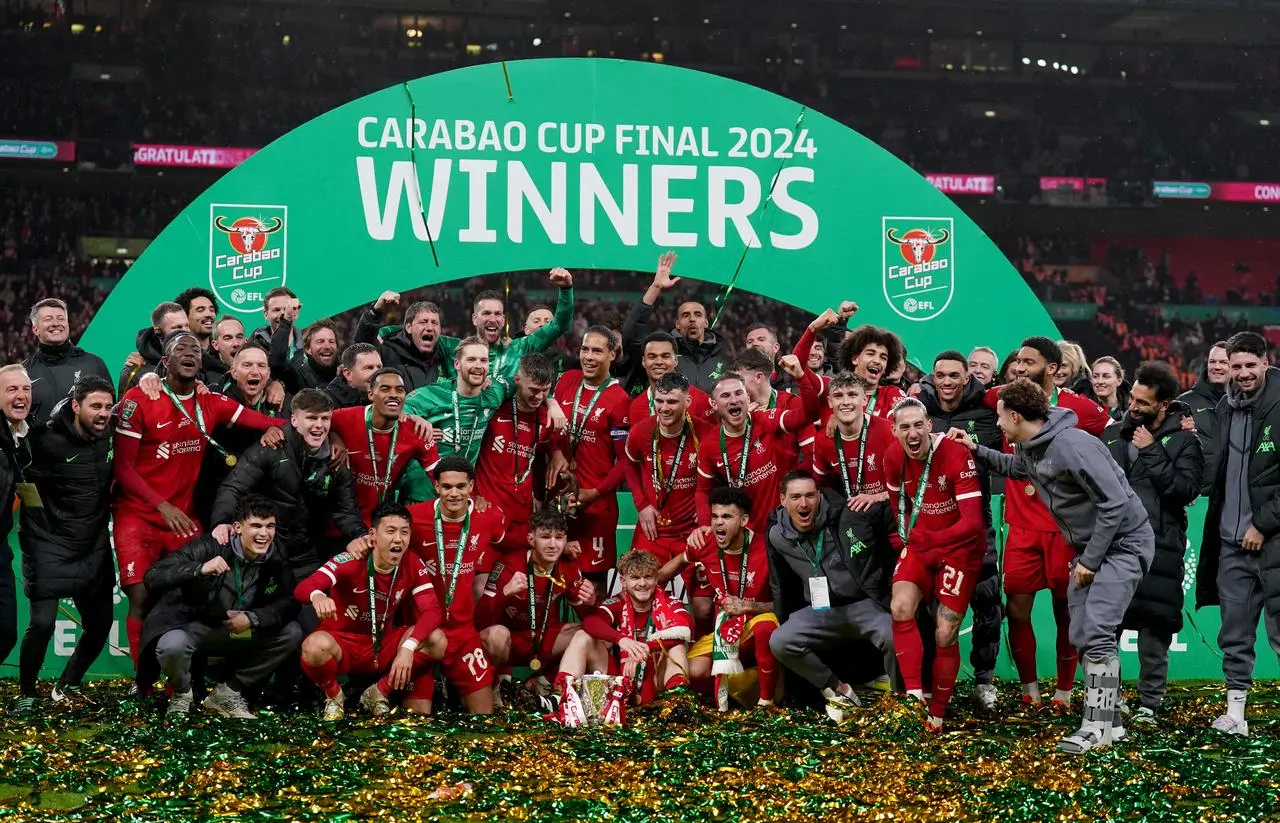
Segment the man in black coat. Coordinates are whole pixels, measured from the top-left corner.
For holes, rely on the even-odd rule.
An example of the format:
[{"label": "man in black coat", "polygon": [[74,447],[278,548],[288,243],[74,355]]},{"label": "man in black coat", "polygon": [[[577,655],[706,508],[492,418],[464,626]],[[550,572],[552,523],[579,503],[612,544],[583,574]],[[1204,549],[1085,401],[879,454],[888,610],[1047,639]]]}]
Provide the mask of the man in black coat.
[{"label": "man in black coat", "polygon": [[1264,608],[1268,618],[1265,622],[1272,650],[1280,651],[1280,453],[1276,442],[1280,437],[1280,369],[1269,367],[1267,341],[1255,332],[1239,332],[1226,342],[1232,377],[1217,408],[1212,464],[1205,485],[1209,500],[1197,570],[1196,607],[1218,605],[1221,609],[1221,626],[1218,638],[1227,690],[1227,712],[1213,721],[1213,729],[1247,737],[1245,710],[1254,667],[1257,627]]},{"label": "man in black coat", "polygon": [[1218,341],[1212,345],[1206,357],[1205,365],[1195,386],[1177,398],[1189,407],[1205,455],[1206,465],[1212,465],[1214,458],[1213,449],[1216,439],[1216,407],[1224,395],[1227,383],[1230,378],[1230,367],[1225,341]]},{"label": "man in black coat", "polygon": [[304,632],[294,619],[299,608],[291,595],[296,583],[284,554],[275,544],[276,510],[273,502],[254,494],[241,501],[230,541],[223,546],[212,535],[201,535],[148,568],[144,581],[149,593],[159,598],[146,617],[142,638],[143,654],[153,651],[173,690],[166,712],[166,719],[186,717],[193,704],[191,665],[196,653],[223,658],[234,672],[202,702],[205,712],[240,719],[253,719],[242,692],[263,684],[282,663],[297,654]]},{"label": "man in black coat", "polygon": [[20,715],[33,714],[37,704],[37,679],[53,634],[61,597],[72,599],[79,614],[82,634],[51,696],[56,703],[73,697],[89,667],[105,647],[113,622],[114,571],[108,537],[110,492],[113,480],[112,440],[108,431],[115,394],[109,378],[88,374],[75,382],[69,402],[63,404],[51,420],[30,430],[31,462],[24,479],[35,488],[23,496],[19,534],[25,595],[29,602],[29,621],[22,641],[19,663],[20,694],[14,713]]},{"label": "man in black coat", "polygon": [[440,345],[442,315],[438,305],[428,301],[419,301],[407,306],[404,315],[404,326],[383,339],[379,337],[386,307],[400,304],[400,294],[389,291],[383,293],[371,307],[361,314],[354,341],[376,346],[384,366],[398,369],[404,378],[407,392],[455,376],[453,358],[448,350]]},{"label": "man in black coat", "polygon": [[305,388],[323,388],[338,375],[339,356],[337,325],[330,319],[321,319],[311,324],[302,332],[302,347],[290,353],[289,342],[293,336],[291,320],[286,317],[279,322],[280,333],[272,336],[269,360],[272,377],[282,382],[287,392],[296,393]]},{"label": "man in black coat", "polygon": [[111,375],[102,359],[71,343],[67,306],[64,301],[56,298],[46,298],[37,302],[30,311],[30,322],[38,343],[38,349],[23,363],[32,382],[32,405],[28,419],[29,425],[38,426],[50,418],[57,403],[69,395],[72,385],[82,376],[95,375],[110,380]]},{"label": "man in black coat", "polygon": [[[986,389],[978,378],[970,374],[968,361],[960,351],[948,350],[936,355],[932,372],[921,379],[918,399],[924,404],[935,433],[946,433],[954,427],[963,430],[982,445],[998,450],[1002,447],[1002,436],[998,426],[996,412],[984,403]],[[976,708],[985,713],[995,712],[997,695],[993,681],[996,662],[999,654],[1003,613],[997,543],[991,508],[992,478],[985,468],[979,467],[979,477],[983,494],[983,509],[987,546],[979,579],[970,603],[973,616],[970,662],[974,669]],[[933,632],[922,632],[922,636],[931,636]]]},{"label": "man in black coat", "polygon": [[1153,724],[1166,692],[1169,650],[1173,635],[1182,628],[1184,560],[1187,543],[1187,508],[1199,495],[1204,475],[1204,457],[1197,435],[1182,429],[1182,419],[1190,414],[1190,408],[1175,399],[1179,388],[1178,376],[1166,362],[1147,362],[1138,369],[1131,391],[1127,416],[1104,430],[1103,440],[1148,513],[1156,540],[1153,562],[1132,598],[1120,628],[1138,631],[1137,644],[1140,664],[1139,707],[1131,715],[1133,722]]},{"label": "man in black coat", "polygon": [[780,624],[770,637],[770,649],[779,662],[823,693],[828,716],[840,723],[860,701],[849,685],[841,681],[821,655],[838,650],[846,656],[850,643],[866,639],[883,655],[884,670],[891,678],[897,670],[892,640],[892,623],[888,607],[889,581],[894,555],[888,539],[890,519],[887,503],[878,503],[865,512],[852,512],[832,489],[820,492],[812,475],[795,469],[787,474],[782,485],[782,504],[768,519],[767,545],[774,610]]},{"label": "man in black coat", "polygon": [[[367,541],[368,527],[362,520],[355,502],[351,468],[333,468],[329,434],[333,405],[327,395],[316,389],[304,389],[294,397],[290,423],[284,427],[285,443],[276,450],[256,444],[250,447],[217,491],[212,511],[213,535],[223,544],[232,538],[234,516],[241,502],[255,492],[273,501],[279,513],[276,539],[298,581],[306,578],[343,547],[363,549]],[[339,530],[341,545],[335,545],[326,535],[331,518]]]},{"label": "man in black coat", "polygon": [[[127,358],[118,380],[118,395],[122,397],[127,390],[137,385],[140,379],[148,373],[160,373],[163,357],[163,341],[176,331],[188,329],[188,319],[186,311],[177,302],[163,302],[156,306],[151,315],[151,326],[139,331],[136,338],[136,350]],[[196,378],[203,379],[203,370]]]},{"label": "man in black coat", "polygon": [[369,343],[354,343],[343,351],[337,375],[324,389],[336,408],[362,407],[370,403],[368,393],[370,380],[373,374],[383,368],[383,362],[377,348]]}]

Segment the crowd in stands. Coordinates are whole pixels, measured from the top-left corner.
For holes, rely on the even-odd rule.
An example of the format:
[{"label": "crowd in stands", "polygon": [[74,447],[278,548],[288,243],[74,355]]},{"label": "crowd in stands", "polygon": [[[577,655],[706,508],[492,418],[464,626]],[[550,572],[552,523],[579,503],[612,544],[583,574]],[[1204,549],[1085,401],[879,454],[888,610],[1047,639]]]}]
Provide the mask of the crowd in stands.
[{"label": "crowd in stands", "polygon": [[[438,29],[424,23],[407,39],[401,26],[388,28],[280,7],[251,8],[212,20],[190,5],[155,12],[129,25],[94,24],[73,35],[67,20],[49,21],[32,12],[14,12],[0,31],[0,134],[99,141],[181,143],[259,147],[307,120],[352,99],[410,78],[481,62],[536,56],[612,56],[704,67],[781,93],[853,126],[921,171],[1015,175],[1088,175],[1122,181],[1161,179],[1280,179],[1280,134],[1239,113],[1263,110],[1276,98],[1275,56],[1249,54],[1246,72],[1227,54],[1192,57],[1169,48],[1102,47],[1096,60],[1077,75],[1044,72],[1019,60],[992,73],[1024,75],[1030,82],[993,81],[973,72],[939,71],[940,78],[922,84],[909,68],[896,76],[850,76],[849,69],[881,70],[903,65],[887,49],[844,38],[822,39],[797,31],[789,39],[714,27],[690,32],[656,27],[646,35],[586,25],[535,38],[524,24],[468,19],[462,32]],[[1228,75],[1222,66],[1237,66],[1232,84],[1205,90],[1173,82]],[[924,46],[912,69],[941,70]],[[73,71],[75,66],[100,66],[102,71]]]}]

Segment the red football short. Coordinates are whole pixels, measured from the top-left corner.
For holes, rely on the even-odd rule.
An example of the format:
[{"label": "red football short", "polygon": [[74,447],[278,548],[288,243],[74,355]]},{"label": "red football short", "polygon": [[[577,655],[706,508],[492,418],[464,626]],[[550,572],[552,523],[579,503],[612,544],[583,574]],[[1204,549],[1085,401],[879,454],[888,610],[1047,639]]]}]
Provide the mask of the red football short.
[{"label": "red football short", "polygon": [[907,549],[900,558],[892,578],[894,584],[901,581],[913,583],[927,595],[931,594],[936,601],[960,615],[965,615],[980,574],[981,564],[981,555],[974,557],[968,552],[911,551]]},{"label": "red football short", "polygon": [[371,635],[332,631],[320,628],[332,636],[342,650],[341,658],[338,662],[337,675],[380,676],[388,670],[397,653],[399,632],[391,630],[383,639],[379,653],[375,656],[373,639]]},{"label": "red football short", "polygon": [[619,513],[616,495],[609,494],[598,499],[579,513],[577,517],[570,520],[568,541],[578,541],[581,546],[581,553],[578,559],[579,569],[584,574],[603,573],[615,567],[617,544],[616,537]]},{"label": "red football short", "polygon": [[664,536],[660,533],[656,539],[651,539],[646,536],[641,528],[637,525],[633,534],[630,549],[634,551],[641,550],[648,552],[656,556],[661,564],[665,564],[672,558],[684,551],[686,547],[686,539],[678,536]]},{"label": "red football short", "polygon": [[1004,591],[1011,595],[1030,595],[1048,588],[1058,600],[1067,598],[1071,564],[1076,553],[1059,532],[1035,531],[1010,525],[1003,559]]},{"label": "red football short", "polygon": [[539,659],[544,669],[548,666],[553,656],[555,641],[564,630],[568,624],[552,624],[544,633],[541,645],[536,654],[534,653],[532,632],[527,629],[509,629],[511,634],[511,642],[507,666],[527,666],[536,655]]},{"label": "red football short", "polygon": [[165,526],[158,526],[138,515],[125,509],[116,509],[114,514],[113,539],[120,572],[121,587],[141,583],[149,567],[161,558],[178,550],[190,539],[175,534]]},{"label": "red football short", "polygon": [[483,650],[478,632],[471,626],[464,626],[445,630],[448,646],[442,665],[442,670],[449,683],[456,688],[460,696],[466,696],[492,686],[493,680],[493,669]]}]

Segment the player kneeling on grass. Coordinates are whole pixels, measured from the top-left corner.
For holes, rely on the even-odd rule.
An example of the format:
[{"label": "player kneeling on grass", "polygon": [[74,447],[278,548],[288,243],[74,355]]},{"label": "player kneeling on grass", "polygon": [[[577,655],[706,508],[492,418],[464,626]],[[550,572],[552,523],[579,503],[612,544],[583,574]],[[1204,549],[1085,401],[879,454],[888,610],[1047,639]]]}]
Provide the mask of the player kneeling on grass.
[{"label": "player kneeling on grass", "polygon": [[262,683],[297,649],[303,632],[294,620],[299,608],[289,595],[294,585],[289,563],[275,543],[276,509],[273,502],[259,495],[247,495],[238,506],[231,538],[225,546],[209,535],[200,535],[149,568],[143,582],[150,593],[159,598],[143,622],[142,651],[152,648],[173,689],[165,717],[187,716],[193,703],[191,664],[196,653],[225,658],[233,673],[202,702],[205,712],[241,719],[252,719],[242,692]]},{"label": "player kneeling on grass", "polygon": [[[562,660],[556,683],[558,696],[563,698],[566,690],[589,670],[622,676],[631,701],[635,706],[650,702],[660,693],[687,684],[687,644],[691,636],[692,622],[686,607],[658,588],[659,563],[655,556],[644,551],[630,551],[618,561],[617,569],[624,593],[606,600],[583,621],[583,631],[574,636]],[[567,703],[562,699],[556,720],[567,725],[581,725],[580,718],[562,717]]]},{"label": "player kneeling on grass", "polygon": [[[573,639],[581,630],[581,625],[561,621],[561,603],[566,599],[581,618],[587,616],[596,603],[596,592],[593,584],[581,576],[577,562],[561,561],[567,538],[567,523],[562,515],[550,509],[544,509],[533,514],[528,524],[528,540],[531,548],[523,562],[499,561],[490,573],[476,611],[476,624],[483,627],[481,635],[484,650],[493,666],[509,675],[512,666],[527,666],[535,675],[527,683],[529,690],[543,698],[551,692],[547,675],[554,670]],[[543,703],[544,713],[554,711],[554,704]]]},{"label": "player kneeling on grass", "polygon": [[731,676],[743,673],[743,658],[754,661],[759,669],[759,706],[773,705],[777,681],[778,666],[769,646],[770,638],[779,624],[773,608],[764,530],[756,531],[747,528],[751,507],[751,499],[741,488],[719,487],[710,492],[712,542],[707,540],[699,550],[686,548],[663,567],[657,581],[663,586],[689,564],[694,564],[706,577],[714,594],[715,618],[713,631],[699,639],[690,650],[690,679],[696,684],[712,676],[718,710],[728,710]]},{"label": "player kneeling on grass", "polygon": [[378,678],[361,695],[360,704],[375,716],[390,712],[390,695],[407,689],[402,705],[409,711],[428,715],[434,686],[430,671],[435,662],[444,657],[446,642],[441,626],[441,609],[426,568],[417,556],[408,552],[412,520],[406,507],[386,501],[373,509],[371,535],[372,550],[364,560],[346,552],[339,554],[297,586],[293,597],[313,606],[320,621],[319,628],[302,642],[302,668],[326,695],[322,718],[335,721],[344,715],[344,694],[336,679],[342,674]]}]

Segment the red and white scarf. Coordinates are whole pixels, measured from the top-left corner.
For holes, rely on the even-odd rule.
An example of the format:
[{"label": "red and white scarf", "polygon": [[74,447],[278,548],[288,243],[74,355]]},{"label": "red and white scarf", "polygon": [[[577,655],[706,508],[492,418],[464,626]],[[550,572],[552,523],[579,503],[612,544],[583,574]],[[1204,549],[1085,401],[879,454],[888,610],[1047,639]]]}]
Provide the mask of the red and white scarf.
[{"label": "red and white scarf", "polygon": [[[689,615],[682,603],[672,600],[662,589],[655,589],[651,607],[652,626],[643,642],[675,640],[690,641],[692,625]],[[621,619],[618,629],[626,637],[634,638],[637,618],[633,603],[629,595],[624,595]],[[649,617],[642,617],[646,624]]]}]

